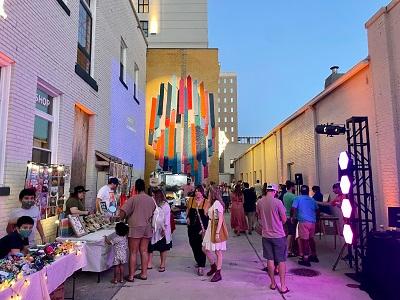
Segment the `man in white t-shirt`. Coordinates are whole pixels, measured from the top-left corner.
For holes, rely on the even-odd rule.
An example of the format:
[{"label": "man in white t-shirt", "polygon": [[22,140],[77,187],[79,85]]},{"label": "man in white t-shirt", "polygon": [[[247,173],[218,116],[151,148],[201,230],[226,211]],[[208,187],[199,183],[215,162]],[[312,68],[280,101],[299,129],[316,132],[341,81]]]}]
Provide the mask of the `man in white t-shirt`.
[{"label": "man in white t-shirt", "polygon": [[[21,203],[21,207],[15,209],[11,211],[8,223],[7,229],[7,233],[14,231],[15,226],[19,217],[25,216],[29,216],[34,220],[34,224],[33,228],[36,228],[39,233],[41,237],[42,243],[45,244],[46,240],[44,232],[41,223],[41,217],[39,208],[35,204],[35,198],[36,194],[34,189],[23,189],[19,195],[19,199]],[[33,230],[29,236],[29,245],[31,246],[35,245],[35,230]]]},{"label": "man in white t-shirt", "polygon": [[117,206],[115,192],[119,184],[119,180],[118,179],[113,177],[108,180],[108,184],[99,189],[96,200],[96,212],[104,214],[109,214],[113,212],[113,209],[110,209],[110,207],[115,207],[115,213]]}]

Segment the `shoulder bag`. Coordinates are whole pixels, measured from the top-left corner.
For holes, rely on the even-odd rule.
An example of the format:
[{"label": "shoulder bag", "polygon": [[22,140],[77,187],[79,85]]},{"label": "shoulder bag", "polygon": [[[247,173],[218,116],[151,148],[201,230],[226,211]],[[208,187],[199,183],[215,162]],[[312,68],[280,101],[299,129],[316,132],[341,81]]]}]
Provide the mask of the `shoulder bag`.
[{"label": "shoulder bag", "polygon": [[228,231],[224,217],[222,217],[223,221],[222,220],[222,225],[219,234],[219,241],[216,241],[216,231],[218,226],[219,218],[215,218],[214,208],[213,210],[211,222],[211,242],[214,243],[218,243],[222,242],[227,241],[229,236]]}]

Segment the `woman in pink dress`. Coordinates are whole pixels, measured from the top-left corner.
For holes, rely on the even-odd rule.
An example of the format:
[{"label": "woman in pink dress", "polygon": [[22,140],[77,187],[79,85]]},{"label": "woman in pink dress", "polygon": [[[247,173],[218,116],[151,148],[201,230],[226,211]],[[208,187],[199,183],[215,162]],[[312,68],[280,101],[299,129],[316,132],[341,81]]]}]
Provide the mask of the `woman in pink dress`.
[{"label": "woman in pink dress", "polygon": [[243,202],[244,204],[244,199],[241,186],[240,184],[236,184],[234,192],[231,195],[231,227],[236,235],[239,236],[241,232],[246,232],[247,228],[248,230],[247,222],[244,211]]}]

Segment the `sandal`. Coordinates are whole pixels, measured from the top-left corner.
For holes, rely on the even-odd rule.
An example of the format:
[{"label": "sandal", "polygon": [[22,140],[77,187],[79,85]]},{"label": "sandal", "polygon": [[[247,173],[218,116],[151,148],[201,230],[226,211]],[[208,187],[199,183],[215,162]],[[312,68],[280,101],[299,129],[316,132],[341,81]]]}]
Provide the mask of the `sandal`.
[{"label": "sandal", "polygon": [[278,291],[282,294],[285,294],[289,292],[289,290],[287,287],[285,291],[280,290]]},{"label": "sandal", "polygon": [[275,286],[271,284],[269,288],[272,290],[276,290],[277,287],[275,283]]},{"label": "sandal", "polygon": [[136,279],[143,280],[147,280],[147,277],[142,277],[140,273],[137,274],[133,277]]},{"label": "sandal", "polygon": [[165,272],[166,270],[166,268],[164,267],[159,267],[158,271],[161,272]]},{"label": "sandal", "polygon": [[110,281],[112,284],[116,284],[119,282],[115,279],[114,279]]},{"label": "sandal", "polygon": [[123,278],[128,282],[134,282],[134,279],[130,279],[129,276],[127,276]]}]

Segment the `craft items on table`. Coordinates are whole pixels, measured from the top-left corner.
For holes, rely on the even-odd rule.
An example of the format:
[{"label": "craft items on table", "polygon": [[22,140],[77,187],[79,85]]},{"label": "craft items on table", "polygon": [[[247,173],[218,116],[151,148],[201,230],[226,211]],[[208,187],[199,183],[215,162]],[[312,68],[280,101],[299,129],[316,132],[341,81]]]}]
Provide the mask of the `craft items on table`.
[{"label": "craft items on table", "polygon": [[96,214],[94,215],[90,215],[83,218],[86,229],[90,232],[94,232],[104,228],[107,228],[110,224],[110,220],[105,216],[100,214]]}]

